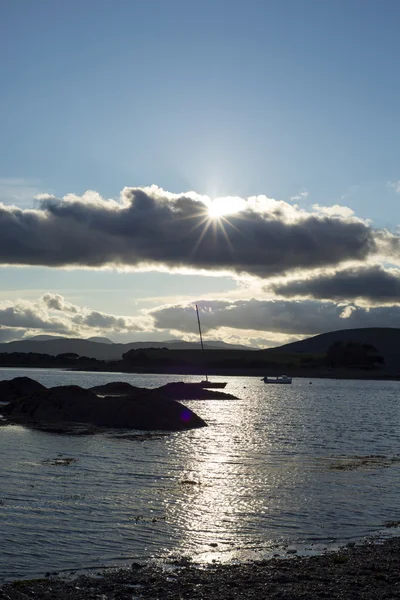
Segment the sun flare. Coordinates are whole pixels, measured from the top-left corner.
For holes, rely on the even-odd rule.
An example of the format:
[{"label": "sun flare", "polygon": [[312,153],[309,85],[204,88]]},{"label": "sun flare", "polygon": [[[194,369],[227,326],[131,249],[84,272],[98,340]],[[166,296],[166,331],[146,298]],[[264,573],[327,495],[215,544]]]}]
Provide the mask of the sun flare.
[{"label": "sun flare", "polygon": [[225,197],[223,198],[218,198],[211,200],[207,206],[208,216],[212,219],[218,219],[222,217],[240,212],[245,209],[245,202],[242,198],[234,197]]}]

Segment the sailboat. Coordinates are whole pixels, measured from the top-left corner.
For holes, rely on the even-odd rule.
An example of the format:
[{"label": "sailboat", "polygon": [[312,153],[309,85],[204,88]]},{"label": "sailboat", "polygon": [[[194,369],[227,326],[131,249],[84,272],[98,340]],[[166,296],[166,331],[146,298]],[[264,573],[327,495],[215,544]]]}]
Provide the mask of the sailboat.
[{"label": "sailboat", "polygon": [[[203,388],[225,388],[227,384],[226,382],[213,382],[208,379],[208,376],[206,372],[205,376],[205,380],[201,381],[198,385]],[[200,321],[198,308],[197,304],[195,305],[196,311],[198,324],[201,346],[204,365],[206,365],[205,360],[205,352],[204,348],[202,335]]]}]

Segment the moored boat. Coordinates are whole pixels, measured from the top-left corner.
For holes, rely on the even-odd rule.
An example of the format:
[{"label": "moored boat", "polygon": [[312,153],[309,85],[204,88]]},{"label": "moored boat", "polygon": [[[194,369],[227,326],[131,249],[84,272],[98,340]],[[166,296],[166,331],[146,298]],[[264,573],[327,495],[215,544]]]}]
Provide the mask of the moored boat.
[{"label": "moored boat", "polygon": [[[203,388],[218,389],[224,388],[228,384],[225,382],[213,382],[208,379],[208,376],[206,372],[205,376],[205,380],[203,380],[196,385]],[[202,335],[200,321],[198,308],[197,303],[195,306],[196,310],[198,325],[202,354],[204,363],[205,365],[205,354]]]},{"label": "moored boat", "polygon": [[285,375],[281,375],[281,376],[274,377],[270,377],[266,376],[263,378],[264,383],[273,384],[291,384],[292,382],[292,377],[289,377]]},{"label": "moored boat", "polygon": [[199,386],[205,388],[210,388],[214,389],[219,388],[225,388],[227,384],[227,382],[213,382],[208,380],[204,380],[198,383]]}]

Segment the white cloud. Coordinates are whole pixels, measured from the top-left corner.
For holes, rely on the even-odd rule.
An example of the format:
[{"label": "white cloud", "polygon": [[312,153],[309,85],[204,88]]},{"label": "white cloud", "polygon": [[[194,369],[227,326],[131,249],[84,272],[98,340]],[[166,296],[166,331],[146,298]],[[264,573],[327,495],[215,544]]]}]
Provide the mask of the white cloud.
[{"label": "white cloud", "polygon": [[389,185],[387,186],[395,191],[395,192],[400,194],[400,180],[396,181],[388,181],[387,185]]},{"label": "white cloud", "polygon": [[306,190],[304,190],[295,195],[290,198],[291,201],[299,201],[304,199],[308,197],[309,196],[309,192]]},{"label": "white cloud", "polygon": [[353,313],[356,309],[354,306],[347,305],[339,315],[339,318],[346,319],[350,318]]},{"label": "white cloud", "polygon": [[91,337],[97,335],[130,334],[146,330],[151,332],[153,328],[153,320],[144,314],[136,318],[125,316],[118,316],[77,306],[65,301],[64,297],[59,294],[46,293],[36,301],[20,300],[13,302],[0,302],[0,329],[7,329],[7,334],[3,331],[3,337],[16,339],[24,335],[32,335],[46,332],[71,337]]},{"label": "white cloud", "polygon": [[354,216],[354,211],[348,207],[336,204],[331,206],[322,206],[318,204],[314,204],[312,207],[316,212],[333,217],[340,217],[345,219]]}]

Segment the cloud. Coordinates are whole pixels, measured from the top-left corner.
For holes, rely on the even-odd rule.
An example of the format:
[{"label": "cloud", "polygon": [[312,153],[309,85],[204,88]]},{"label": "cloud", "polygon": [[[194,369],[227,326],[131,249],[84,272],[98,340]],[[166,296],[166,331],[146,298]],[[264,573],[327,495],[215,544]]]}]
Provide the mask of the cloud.
[{"label": "cloud", "polygon": [[393,189],[396,193],[400,193],[400,180],[398,181],[388,181],[387,185],[388,185],[389,188]]},{"label": "cloud", "polygon": [[71,194],[61,199],[47,196],[37,200],[39,208],[26,210],[0,204],[0,263],[4,264],[89,267],[94,268],[110,265],[124,267],[153,269],[226,271],[238,274],[246,273],[261,277],[267,277],[288,272],[294,269],[311,269],[338,265],[349,260],[364,261],[378,250],[375,238],[379,237],[380,251],[384,252],[387,244],[392,252],[400,237],[389,238],[382,233],[375,231],[361,220],[346,214],[335,216],[318,211],[309,213],[288,203],[260,196],[243,199],[245,207],[241,212],[210,220],[206,209],[211,200],[192,191],[185,194],[173,194],[154,186],[147,188],[126,188],[122,191],[120,201],[106,200],[92,190],[80,197]]},{"label": "cloud", "polygon": [[136,322],[133,318],[127,317],[118,317],[97,311],[90,311],[86,314],[81,314],[73,317],[72,322],[77,325],[106,331],[111,330],[120,332],[123,331],[142,331],[143,327]]},{"label": "cloud", "polygon": [[386,230],[381,230],[376,232],[375,240],[377,251],[378,256],[380,256],[382,260],[386,260],[388,262],[392,261],[397,264],[400,258],[400,234],[394,234]]},{"label": "cloud", "polygon": [[[263,347],[276,346],[308,336],[335,330],[364,327],[400,327],[400,306],[387,306],[367,308],[348,302],[332,302],[313,300],[252,300],[199,300],[202,330],[207,339],[217,339],[232,343],[237,343]],[[198,342],[197,320],[194,305],[186,303],[161,306],[150,311],[144,311],[137,317],[113,315],[70,304],[59,294],[47,293],[35,302],[27,301],[0,304],[0,342],[45,333],[74,337],[86,338],[94,336],[105,336],[118,341],[144,341],[180,338]],[[49,298],[57,298],[58,302],[49,302]],[[71,310],[72,305],[76,310]]]},{"label": "cloud", "polygon": [[39,306],[26,302],[21,301],[15,305],[0,307],[0,325],[7,327],[21,329],[21,328],[28,329],[52,330],[52,331],[65,333],[68,330],[64,321],[51,317]]},{"label": "cloud", "polygon": [[348,268],[331,274],[319,274],[306,279],[298,279],[269,286],[277,295],[288,297],[306,297],[318,299],[329,299],[338,301],[364,299],[373,303],[385,303],[400,304],[400,269],[385,269],[380,265]]},{"label": "cloud", "polygon": [[20,300],[14,303],[9,302],[0,304],[0,340],[6,341],[19,338],[24,335],[31,335],[45,332],[49,332],[70,337],[90,337],[94,335],[102,335],[112,333],[124,333],[129,334],[140,331],[146,326],[148,330],[152,331],[152,320],[145,317],[136,318],[121,316],[117,316],[102,312],[79,307],[69,303],[59,294],[47,293],[37,301],[33,302]]},{"label": "cloud", "polygon": [[20,339],[23,335],[23,332],[19,332],[16,330],[12,328],[5,328],[0,326],[0,343],[2,343],[12,341],[16,339]]},{"label": "cloud", "polygon": [[345,219],[354,216],[354,211],[348,207],[340,205],[336,205],[325,207],[327,206],[322,206],[318,204],[314,204],[312,208],[319,213],[333,217],[341,217]]},{"label": "cloud", "polygon": [[[201,324],[204,332],[217,330],[223,327],[250,331],[277,332],[293,336],[315,335],[323,332],[360,327],[400,327],[400,306],[368,308],[347,305],[343,303],[325,302],[306,300],[301,302],[295,301],[264,301],[252,299],[247,301],[237,301],[233,302],[221,301],[199,302],[199,307],[201,311]],[[183,333],[195,331],[196,327],[195,315],[193,305],[176,305],[157,309],[150,312],[155,321],[155,327],[175,329]]]},{"label": "cloud", "polygon": [[308,197],[309,195],[308,191],[306,190],[304,190],[295,195],[290,198],[291,201],[297,201],[302,200]]},{"label": "cloud", "polygon": [[75,313],[79,312],[79,307],[76,306],[69,303],[64,300],[63,296],[56,294],[46,293],[42,299],[49,309],[56,310],[64,312],[70,312]]}]

